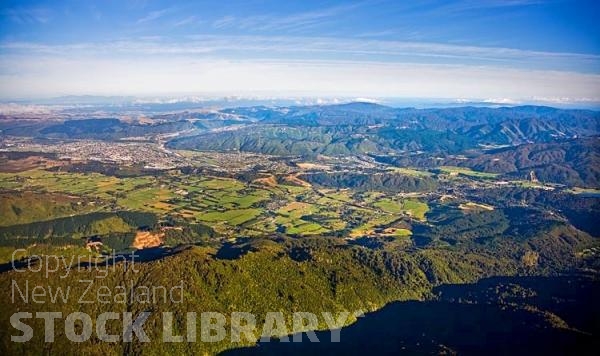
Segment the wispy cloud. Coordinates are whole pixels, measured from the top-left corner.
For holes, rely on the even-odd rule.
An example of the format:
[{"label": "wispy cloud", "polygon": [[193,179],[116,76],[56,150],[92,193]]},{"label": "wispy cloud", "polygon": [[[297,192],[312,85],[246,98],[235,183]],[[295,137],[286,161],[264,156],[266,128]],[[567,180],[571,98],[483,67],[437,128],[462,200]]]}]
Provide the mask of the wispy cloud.
[{"label": "wispy cloud", "polygon": [[0,68],[11,68],[11,73],[0,72],[0,81],[6,85],[0,86],[0,98],[65,95],[69,94],[114,95],[166,95],[192,93],[225,93],[229,95],[268,93],[280,96],[294,94],[315,96],[328,95],[363,97],[484,98],[505,98],[518,101],[528,101],[532,98],[568,98],[572,101],[589,100],[600,102],[600,75],[552,71],[508,69],[500,70],[493,67],[430,64],[361,62],[314,60],[234,60],[169,56],[137,56],[135,60],[113,56],[109,58],[72,56],[47,56],[10,58],[0,57]]},{"label": "wispy cloud", "polygon": [[143,17],[138,19],[135,23],[140,24],[153,21],[158,19],[162,17],[173,10],[175,8],[166,8],[164,9],[152,11],[148,13]]},{"label": "wispy cloud", "polygon": [[372,38],[384,37],[394,35],[398,33],[398,31],[396,30],[389,29],[387,30],[373,31],[363,32],[356,35],[355,37],[359,37]]},{"label": "wispy cloud", "polygon": [[233,26],[236,22],[236,18],[234,16],[228,15],[220,18],[216,20],[212,23],[213,28],[220,29]]},{"label": "wispy cloud", "polygon": [[537,0],[458,0],[460,1],[447,2],[443,2],[438,6],[434,7],[432,11],[436,13],[451,14],[456,14],[454,15],[463,14],[471,11],[484,10],[496,10],[502,8],[520,8],[532,6],[541,5],[549,1]]},{"label": "wispy cloud", "polygon": [[202,22],[198,20],[196,16],[192,15],[175,22],[173,25],[174,27],[178,27],[188,25],[194,23],[198,23]]},{"label": "wispy cloud", "polygon": [[336,19],[336,17],[365,5],[369,2],[363,1],[309,11],[300,12],[292,14],[283,15],[277,14],[266,14],[240,17],[231,15],[225,16],[213,22],[213,27],[217,29],[228,28],[235,28],[244,30],[261,31],[284,30],[298,30],[316,26],[326,21],[331,21]]},{"label": "wispy cloud", "polygon": [[230,59],[272,59],[281,58],[289,60],[307,58],[308,53],[315,60],[330,59],[360,62],[458,64],[477,66],[495,66],[501,68],[539,69],[595,73],[600,72],[600,55],[536,51],[497,47],[485,47],[422,42],[393,41],[362,38],[358,39],[344,39],[328,37],[244,36],[203,35],[201,36],[188,36],[184,40],[176,41],[159,38],[141,38],[103,43],[80,43],[64,45],[50,45],[21,42],[7,42],[0,45],[0,51],[9,54],[26,54],[33,56],[40,54],[57,55],[79,55],[102,56],[107,53],[123,56],[132,56],[142,54],[164,54],[186,56],[210,55]]},{"label": "wispy cloud", "polygon": [[41,7],[16,7],[14,8],[10,8],[3,11],[4,15],[12,21],[21,24],[30,24],[39,23],[44,24],[50,21],[53,12],[49,9]]},{"label": "wispy cloud", "polygon": [[299,28],[315,24],[326,20],[333,19],[342,14],[355,9],[365,4],[365,2],[359,2],[311,11],[304,12],[281,17],[272,16],[259,27],[263,30],[272,29],[282,29]]}]

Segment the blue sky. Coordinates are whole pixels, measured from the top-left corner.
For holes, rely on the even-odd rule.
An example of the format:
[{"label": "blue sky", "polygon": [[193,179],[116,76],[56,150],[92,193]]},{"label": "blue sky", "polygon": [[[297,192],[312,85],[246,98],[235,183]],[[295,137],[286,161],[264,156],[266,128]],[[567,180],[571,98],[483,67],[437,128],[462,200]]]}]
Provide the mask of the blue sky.
[{"label": "blue sky", "polygon": [[0,97],[4,99],[37,98],[65,95],[226,95],[403,97],[492,100],[510,102],[600,102],[600,27],[595,22],[600,14],[598,1],[528,0],[389,1],[381,0],[347,1],[165,1],[3,1],[0,6]]}]

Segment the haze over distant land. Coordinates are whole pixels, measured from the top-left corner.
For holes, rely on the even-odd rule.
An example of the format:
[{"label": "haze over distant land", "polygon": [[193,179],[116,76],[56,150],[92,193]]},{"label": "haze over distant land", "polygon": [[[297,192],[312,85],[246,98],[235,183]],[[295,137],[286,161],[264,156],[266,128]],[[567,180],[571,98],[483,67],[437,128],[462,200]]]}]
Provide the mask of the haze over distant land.
[{"label": "haze over distant land", "polygon": [[543,104],[557,106],[596,107],[600,100],[600,59],[599,32],[595,17],[599,6],[593,1],[433,1],[412,3],[393,1],[307,1],[290,3],[270,0],[261,2],[236,1],[216,4],[156,1],[106,2],[95,3],[73,1],[55,2],[3,1],[0,8],[0,97],[3,101],[44,99],[72,95],[126,96],[172,98],[186,96],[286,98],[294,97],[333,98],[377,98],[388,104],[401,103],[413,98],[424,104],[453,103]]}]

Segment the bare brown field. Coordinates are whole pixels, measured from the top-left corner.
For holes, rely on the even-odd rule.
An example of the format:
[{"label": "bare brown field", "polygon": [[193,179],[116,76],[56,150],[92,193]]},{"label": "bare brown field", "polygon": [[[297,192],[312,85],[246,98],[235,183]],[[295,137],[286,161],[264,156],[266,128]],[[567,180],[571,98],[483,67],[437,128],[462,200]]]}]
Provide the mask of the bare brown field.
[{"label": "bare brown field", "polygon": [[165,234],[161,232],[162,233],[154,233],[146,231],[138,231],[133,242],[132,246],[137,249],[140,249],[156,247],[162,245]]},{"label": "bare brown field", "polygon": [[311,187],[311,184],[297,177],[297,174],[292,174],[285,177],[284,178],[286,181],[291,183],[297,185],[305,187]]},{"label": "bare brown field", "polygon": [[277,185],[277,182],[275,176],[272,175],[268,177],[255,179],[253,182],[255,183],[264,185],[272,187]]}]

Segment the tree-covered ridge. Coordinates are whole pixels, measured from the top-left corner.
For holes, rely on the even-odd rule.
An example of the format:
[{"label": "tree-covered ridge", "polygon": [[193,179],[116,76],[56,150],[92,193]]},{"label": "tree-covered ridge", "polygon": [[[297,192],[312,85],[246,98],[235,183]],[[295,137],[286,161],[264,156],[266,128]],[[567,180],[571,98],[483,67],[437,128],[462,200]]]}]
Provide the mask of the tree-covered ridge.
[{"label": "tree-covered ridge", "polygon": [[[79,304],[72,299],[54,304],[54,308],[66,314],[76,311],[84,311],[94,318],[102,312],[123,310],[138,313],[145,310],[152,311],[146,330],[152,343],[100,343],[94,337],[80,345],[80,350],[110,354],[139,353],[151,350],[159,353],[192,352],[215,352],[243,345],[252,345],[255,340],[247,340],[240,344],[231,343],[227,340],[217,343],[162,344],[161,311],[171,311],[176,314],[176,330],[185,330],[184,312],[218,311],[228,315],[235,310],[257,314],[259,326],[266,312],[276,310],[288,311],[299,310],[317,313],[324,311],[341,311],[360,312],[373,311],[394,300],[424,300],[434,297],[433,287],[441,284],[473,282],[485,276],[523,274],[552,274],[565,269],[587,266],[589,262],[579,253],[592,240],[565,230],[531,237],[525,244],[499,240],[497,246],[477,251],[462,247],[444,249],[428,248],[410,252],[393,249],[373,249],[360,247],[337,239],[308,238],[299,240],[286,238],[277,240],[251,239],[220,247],[192,247],[169,257],[135,265],[138,272],[119,263],[107,269],[108,276],[100,278],[105,273],[91,267],[80,268],[72,267],[66,278],[58,278],[58,274],[66,271],[50,272],[50,278],[45,278],[44,273],[11,271],[0,274],[0,294],[3,316],[15,308],[23,308],[31,312],[47,310],[46,304],[25,303],[18,297],[15,305],[10,302],[11,283],[14,278],[22,289],[26,280],[31,284],[54,288],[71,286],[73,295],[79,297],[87,285],[77,281],[95,279],[90,292],[93,296],[102,285],[114,291],[117,286],[128,288],[143,286],[164,286],[168,288],[182,284],[184,292],[184,304],[179,304],[161,300],[149,303],[140,302]],[[29,322],[35,329],[34,338],[27,348],[28,352],[38,352],[44,349],[42,320]],[[22,344],[10,343],[6,334],[1,337],[3,350],[15,352],[21,349]],[[63,338],[57,338],[52,350],[68,351],[72,345]],[[567,244],[558,251],[553,248],[565,238],[568,233],[577,243]],[[527,260],[528,251],[540,254],[539,265]],[[9,332],[8,319],[2,319],[1,333]],[[286,319],[291,330],[291,313],[286,312]],[[569,261],[563,258],[569,255],[573,256]]]},{"label": "tree-covered ridge", "polygon": [[372,104],[354,103],[341,105],[281,108],[237,109],[228,111],[253,118],[256,122],[235,132],[230,131],[204,134],[174,140],[170,145],[179,148],[193,148],[203,150],[236,150],[285,155],[372,153],[396,152],[409,150],[436,151],[455,153],[482,145],[512,145],[533,142],[548,142],[566,138],[598,135],[600,124],[598,113],[584,110],[562,110],[542,107],[486,108],[471,107],[438,109],[397,109]]},{"label": "tree-covered ridge", "polygon": [[445,285],[434,288],[436,298],[424,302],[408,301],[392,303],[376,312],[368,314],[356,323],[342,330],[340,343],[330,341],[331,337],[327,331],[315,333],[320,343],[303,342],[299,344],[264,342],[253,348],[234,349],[223,354],[228,355],[275,355],[283,353],[293,355],[318,354],[343,354],[362,353],[385,354],[424,353],[437,354],[454,353],[468,355],[479,355],[483,353],[492,355],[519,354],[526,348],[528,354],[540,355],[567,354],[572,353],[587,354],[599,345],[593,335],[597,334],[600,328],[598,321],[600,310],[596,301],[600,295],[600,285],[594,276],[577,274],[557,277],[499,277],[485,279],[473,284]]},{"label": "tree-covered ridge", "polygon": [[365,190],[401,191],[406,192],[423,192],[432,191],[439,186],[435,178],[427,177],[419,177],[390,173],[349,173],[351,172],[329,173],[320,172],[318,173],[312,173],[301,175],[300,178],[318,186],[341,189],[346,188],[356,189],[360,191]]},{"label": "tree-covered ridge", "polygon": [[[192,148],[204,150],[237,150],[282,155],[381,153],[411,150],[436,151],[457,153],[481,145],[513,145],[534,142],[550,142],[560,139],[598,135],[600,125],[598,112],[583,110],[567,110],[531,106],[496,108],[472,107],[429,109],[395,108],[364,103],[353,103],[340,105],[291,107],[253,107],[156,115],[146,121],[120,120],[115,118],[54,120],[36,120],[13,118],[0,121],[0,129],[6,135],[61,139],[91,139],[114,140],[180,133],[185,133],[188,137],[174,138],[169,146],[179,148]],[[228,127],[235,130],[220,130]]]}]

